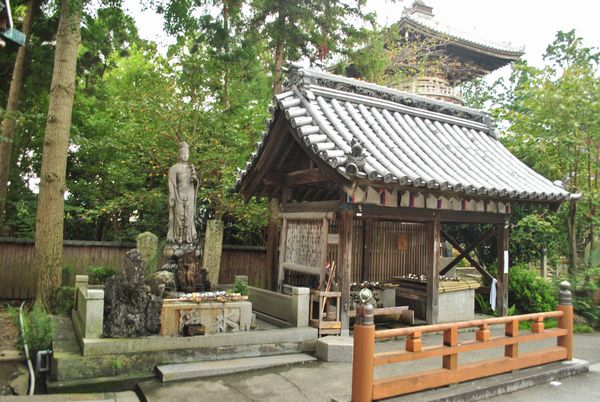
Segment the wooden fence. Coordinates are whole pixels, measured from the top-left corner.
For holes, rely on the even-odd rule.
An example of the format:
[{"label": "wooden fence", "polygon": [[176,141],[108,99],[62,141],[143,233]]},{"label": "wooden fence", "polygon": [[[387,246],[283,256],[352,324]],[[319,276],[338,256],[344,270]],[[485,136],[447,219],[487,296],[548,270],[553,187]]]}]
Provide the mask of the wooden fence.
[{"label": "wooden fence", "polygon": [[[34,249],[34,240],[22,239],[0,239],[0,299],[25,299],[34,297],[34,274],[32,265]],[[82,241],[71,241],[65,240],[63,251],[63,266],[72,268],[72,275],[82,274],[86,274],[88,268],[94,266],[100,266],[122,272],[126,251],[136,247],[135,243],[102,242]],[[232,246],[224,245],[223,250],[219,283],[232,283],[234,275],[248,275],[250,285],[271,288],[265,284],[270,283],[271,274],[264,271],[266,253],[265,248]]]},{"label": "wooden fence", "polygon": [[[573,316],[573,309],[568,282],[561,283],[560,304],[557,311],[452,323],[376,331],[373,324],[372,315],[360,316],[359,324],[354,326],[354,342],[352,384],[352,401],[359,402],[377,400],[490,376],[520,369],[572,358]],[[442,368],[379,379],[373,379],[373,367],[395,363],[408,362],[442,356]],[[504,347],[504,357],[458,365],[458,354],[497,347]],[[405,350],[375,353],[375,340],[406,336]],[[557,346],[541,348],[532,352],[520,353],[519,343],[538,341],[548,338],[557,338]],[[442,344],[436,346],[422,347],[422,334],[443,332]],[[458,329],[477,328],[474,340],[458,341]],[[489,325],[505,325],[505,335],[492,338],[490,332]],[[544,329],[544,318],[558,318],[558,329]],[[519,334],[520,321],[532,321],[531,332]]]}]

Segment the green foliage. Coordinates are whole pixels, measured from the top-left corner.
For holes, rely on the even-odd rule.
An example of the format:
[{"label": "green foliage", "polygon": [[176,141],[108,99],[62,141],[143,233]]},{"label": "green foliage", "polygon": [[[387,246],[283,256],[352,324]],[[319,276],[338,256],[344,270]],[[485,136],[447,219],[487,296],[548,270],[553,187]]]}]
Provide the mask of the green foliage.
[{"label": "green foliage", "polygon": [[239,278],[236,278],[234,282],[234,286],[233,291],[235,293],[239,293],[243,296],[247,296],[248,294],[248,287],[247,283]]},{"label": "green foliage", "polygon": [[[548,329],[555,328],[556,328],[558,324],[557,320],[553,318],[549,318],[544,320],[544,328]],[[532,321],[520,321],[519,324],[519,329],[525,331],[530,331],[531,329]]]},{"label": "green foliage", "polygon": [[118,357],[116,357],[112,359],[111,363],[111,367],[113,374],[113,375],[117,375],[125,366],[125,362],[121,359]]},{"label": "green foliage", "polygon": [[561,238],[559,228],[562,223],[556,214],[549,213],[544,209],[527,208],[524,212],[522,208],[513,218],[516,223],[512,226],[510,235],[511,239],[510,246],[511,263],[516,264],[540,263],[543,253],[546,252],[548,257],[551,262],[557,263],[560,249],[560,240],[566,240]]},{"label": "green foliage", "polygon": [[71,312],[74,307],[75,287],[69,286],[61,286],[57,291],[54,299],[53,314],[58,315],[66,316],[70,316]]},{"label": "green foliage", "polygon": [[509,300],[515,304],[517,312],[521,314],[551,311],[555,310],[557,305],[557,289],[555,285],[544,280],[538,277],[536,271],[530,269],[524,265],[516,265],[510,268],[509,281]]},{"label": "green foliage", "polygon": [[594,328],[589,325],[585,324],[575,323],[573,327],[573,332],[576,333],[592,333],[594,332]]},{"label": "green foliage", "polygon": [[[493,316],[497,316],[497,311],[492,309],[488,299],[487,299],[482,295],[477,293],[475,294],[476,312],[481,314]],[[514,315],[516,311],[516,307],[517,306],[513,305],[508,308],[507,313],[508,317]]]},{"label": "green foliage", "polygon": [[536,170],[552,180],[565,181],[566,189],[573,193],[582,192],[582,201],[565,205],[558,214],[565,221],[571,212],[576,214],[574,228],[569,227],[569,236],[573,237],[578,250],[583,250],[598,232],[600,196],[600,149],[597,145],[600,141],[600,78],[598,72],[600,53],[598,49],[584,47],[574,31],[557,33],[555,40],[548,48],[544,57],[550,64],[540,70],[523,62],[514,65],[510,82],[506,84],[504,93],[498,96],[499,106],[496,111],[497,118],[506,122],[502,141],[519,157]]},{"label": "green foliage", "polygon": [[62,269],[61,274],[61,285],[64,286],[69,286],[73,284],[74,284],[74,270],[72,267],[68,266],[64,266]]},{"label": "green foliage", "polygon": [[594,304],[591,298],[587,297],[574,297],[573,302],[574,313],[586,319],[589,325],[596,327],[600,327],[600,306]]},{"label": "green foliage", "polygon": [[388,27],[365,29],[358,34],[351,37],[352,46],[345,58],[337,64],[335,69],[338,74],[346,75],[382,85],[393,87],[401,87],[419,77],[434,77],[447,74],[453,74],[457,69],[466,68],[459,61],[439,50],[448,44],[444,38],[422,37],[414,41],[414,32],[400,32],[397,23]]},{"label": "green foliage", "polygon": [[90,267],[86,270],[89,277],[89,284],[94,285],[101,285],[105,284],[107,279],[117,273],[111,268],[99,267]]},{"label": "green foliage", "polygon": [[495,312],[491,307],[488,299],[487,299],[482,295],[478,293],[475,294],[476,312],[486,315],[495,315]]},{"label": "green foliage", "polygon": [[[51,346],[53,329],[50,315],[38,304],[34,304],[30,311],[23,310],[23,336],[20,337],[20,344],[23,345],[23,337],[29,347],[30,356],[34,359],[37,352],[43,350],[48,350]],[[19,309],[13,308],[9,306],[9,312],[16,326],[21,327],[19,316]]]}]

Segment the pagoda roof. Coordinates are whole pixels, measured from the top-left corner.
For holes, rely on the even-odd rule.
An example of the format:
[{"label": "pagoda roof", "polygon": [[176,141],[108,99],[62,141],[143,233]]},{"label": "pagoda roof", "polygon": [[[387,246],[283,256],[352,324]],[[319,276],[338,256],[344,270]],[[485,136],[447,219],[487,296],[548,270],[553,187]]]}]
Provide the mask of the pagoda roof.
[{"label": "pagoda roof", "polygon": [[405,9],[401,19],[398,23],[399,32],[414,31],[433,38],[437,38],[446,42],[446,47],[449,54],[453,54],[463,59],[474,63],[484,70],[475,75],[481,76],[520,59],[524,52],[524,47],[515,47],[505,43],[496,43],[479,38],[473,33],[466,32],[443,23],[434,18],[433,13],[423,12],[422,6],[431,11],[431,8],[421,3],[416,8],[414,3],[412,8]]},{"label": "pagoda roof", "polygon": [[[312,157],[340,177],[340,181],[384,187],[390,186],[462,197],[487,198],[511,201],[559,202],[577,197],[534,171],[509,152],[498,140],[488,115],[484,112],[352,79],[292,65],[286,83],[286,91],[276,96],[272,110],[273,118],[267,122],[267,130],[252,157],[243,170],[239,171],[237,188],[246,198],[255,195],[271,160],[276,161],[279,155],[266,152],[269,142],[280,136],[289,135]],[[355,170],[348,169],[354,140],[363,147],[364,165]],[[284,119],[289,129],[277,129],[277,121]],[[255,168],[260,161],[261,169]]]}]

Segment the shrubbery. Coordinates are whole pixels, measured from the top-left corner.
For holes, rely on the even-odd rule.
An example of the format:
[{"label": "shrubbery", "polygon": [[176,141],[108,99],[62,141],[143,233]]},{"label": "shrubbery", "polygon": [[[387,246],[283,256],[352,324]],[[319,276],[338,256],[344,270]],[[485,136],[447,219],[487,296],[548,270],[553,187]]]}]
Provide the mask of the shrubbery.
[{"label": "shrubbery", "polygon": [[556,309],[558,288],[554,283],[548,282],[542,278],[538,277],[536,271],[531,269],[524,265],[516,265],[510,268],[509,281],[509,299],[510,303],[515,305],[517,313],[534,313],[539,312],[552,311]]},{"label": "shrubbery", "polygon": [[[28,346],[31,358],[34,358],[37,352],[41,350],[46,350],[51,347],[53,329],[50,315],[38,304],[34,304],[30,311],[23,310],[23,327],[24,337]],[[12,309],[11,307],[10,312],[15,324],[20,328],[19,309]],[[19,342],[22,347],[23,344],[23,337],[20,337]]]},{"label": "shrubbery", "polygon": [[117,273],[111,268],[99,267],[88,267],[87,272],[89,279],[89,285],[101,285],[105,284],[107,279]]}]

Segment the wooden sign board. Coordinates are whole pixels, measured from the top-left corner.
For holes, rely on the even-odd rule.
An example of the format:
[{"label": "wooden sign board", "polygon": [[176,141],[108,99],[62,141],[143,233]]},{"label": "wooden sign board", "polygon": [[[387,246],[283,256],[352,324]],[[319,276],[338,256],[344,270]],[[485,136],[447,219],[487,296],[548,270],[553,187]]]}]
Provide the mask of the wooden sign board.
[{"label": "wooden sign board", "polygon": [[408,249],[408,235],[406,234],[400,234],[398,237],[398,250],[403,251],[407,251]]}]

